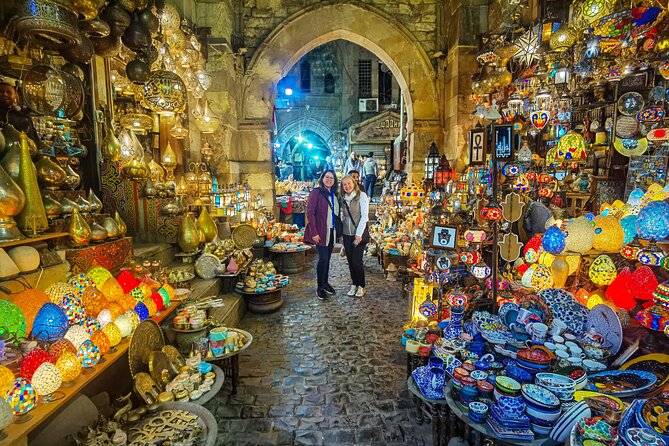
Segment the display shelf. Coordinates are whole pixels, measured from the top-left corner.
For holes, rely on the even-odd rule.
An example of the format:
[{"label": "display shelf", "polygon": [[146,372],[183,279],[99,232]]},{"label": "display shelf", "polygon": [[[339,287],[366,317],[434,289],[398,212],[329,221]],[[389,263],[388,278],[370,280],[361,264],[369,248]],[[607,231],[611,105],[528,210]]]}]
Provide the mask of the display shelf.
[{"label": "display shelf", "polygon": [[23,239],[11,241],[4,242],[0,242],[0,249],[16,246],[26,245],[28,244],[46,241],[64,237],[68,235],[68,232],[56,232],[54,233],[50,233],[39,236],[33,237],[27,237]]}]

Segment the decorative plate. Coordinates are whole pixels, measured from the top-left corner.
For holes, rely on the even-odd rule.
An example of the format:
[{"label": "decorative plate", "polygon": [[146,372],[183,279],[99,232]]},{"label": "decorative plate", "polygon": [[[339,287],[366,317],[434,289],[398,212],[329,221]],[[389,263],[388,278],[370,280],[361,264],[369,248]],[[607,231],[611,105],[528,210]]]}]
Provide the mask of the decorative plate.
[{"label": "decorative plate", "polygon": [[216,268],[220,266],[221,263],[218,257],[212,254],[205,253],[200,256],[195,263],[195,270],[198,275],[202,278],[206,280],[213,279],[216,275]]},{"label": "decorative plate", "polygon": [[512,378],[502,375],[496,376],[496,382],[497,386],[503,389],[508,390],[514,392],[521,390],[521,386],[519,382]]},{"label": "decorative plate", "polygon": [[506,302],[500,307],[498,311],[498,315],[500,322],[506,326],[506,327],[510,327],[510,324],[516,321],[520,307],[516,303],[512,302]]},{"label": "decorative plate", "polygon": [[610,395],[621,397],[631,397],[647,389],[652,386],[657,382],[657,378],[653,373],[635,370],[612,370],[594,374],[589,376],[590,386],[594,386],[597,391]]},{"label": "decorative plate", "polygon": [[543,350],[525,348],[527,349],[518,350],[517,355],[518,358],[527,362],[538,364],[550,364],[551,360],[550,356]]},{"label": "decorative plate", "polygon": [[[559,289],[547,289],[539,292],[539,297],[545,300],[547,305],[550,309],[550,313],[554,315],[559,315],[559,319],[567,325],[573,333],[580,336],[583,332],[583,326],[586,320],[588,312],[587,308],[576,301],[569,292]],[[545,320],[544,323],[549,324]]]},{"label": "decorative plate", "polygon": [[593,307],[588,314],[585,326],[586,330],[591,329],[602,335],[607,342],[611,344],[610,352],[613,355],[617,354],[622,345],[623,337],[623,332],[622,325],[615,311],[609,305],[600,304]]},{"label": "decorative plate", "polygon": [[533,384],[522,384],[522,395],[532,403],[537,403],[544,407],[551,408],[560,406],[560,401],[558,397],[546,388]]},{"label": "decorative plate", "polygon": [[237,249],[248,249],[252,247],[257,238],[257,234],[255,229],[253,226],[246,224],[241,224],[234,229],[232,233],[231,237]]},{"label": "decorative plate", "polygon": [[627,92],[620,96],[617,102],[617,106],[620,113],[626,116],[635,116],[638,112],[642,110],[645,103],[643,96],[637,92]]},{"label": "decorative plate", "polygon": [[131,337],[128,352],[128,356],[130,371],[133,377],[140,372],[149,372],[149,367],[148,365],[151,353],[154,351],[162,349],[165,343],[162,331],[159,325],[151,319],[147,319],[138,325]]},{"label": "decorative plate", "polygon": [[625,406],[623,402],[619,398],[601,393],[592,391],[578,390],[574,393],[574,399],[577,401],[585,401],[594,413],[597,412],[602,414],[607,410],[622,411]]},{"label": "decorative plate", "polygon": [[217,360],[223,359],[234,356],[238,354],[242,351],[248,348],[251,344],[253,340],[253,336],[248,332],[244,330],[237,328],[229,328],[228,331],[231,332],[231,331],[238,332],[246,341],[243,346],[236,351],[232,352],[222,355],[213,357]]},{"label": "decorative plate", "polygon": [[627,443],[631,446],[666,446],[666,442],[660,437],[657,434],[653,429],[639,428],[629,428],[624,433],[624,437]]},{"label": "decorative plate", "polygon": [[151,376],[161,389],[165,389],[165,384],[173,379],[179,372],[179,371],[163,351],[154,351],[150,353],[149,362],[149,368]]},{"label": "decorative plate", "polygon": [[644,403],[640,410],[644,422],[657,433],[664,436],[669,435],[669,396],[661,395],[649,399]]},{"label": "decorative plate", "polygon": [[639,124],[635,117],[629,116],[620,116],[616,123],[616,136],[623,138],[631,138],[637,134],[639,129]]},{"label": "decorative plate", "polygon": [[620,370],[640,370],[653,373],[658,378],[658,382],[648,391],[650,392],[661,387],[666,383],[669,382],[669,355],[661,353],[655,353],[638,357],[633,360],[627,362],[620,367]]},{"label": "decorative plate", "polygon": [[133,446],[153,444],[162,444],[185,434],[191,435],[196,434],[196,440],[192,445],[197,446],[215,446],[218,429],[217,423],[213,415],[205,408],[197,404],[186,402],[168,402],[160,405],[160,410],[146,416],[136,425],[130,428],[128,435],[128,445]]},{"label": "decorative plate", "polygon": [[533,294],[529,294],[521,297],[519,304],[521,308],[528,309],[534,309],[539,311],[544,314],[543,323],[549,325],[552,320],[552,315],[551,310],[544,300],[538,296]]}]

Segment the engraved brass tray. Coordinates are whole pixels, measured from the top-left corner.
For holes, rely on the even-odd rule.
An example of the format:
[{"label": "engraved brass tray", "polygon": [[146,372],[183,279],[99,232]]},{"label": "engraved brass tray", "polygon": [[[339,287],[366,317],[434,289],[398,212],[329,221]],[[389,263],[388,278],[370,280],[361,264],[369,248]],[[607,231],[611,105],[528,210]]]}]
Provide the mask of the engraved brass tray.
[{"label": "engraved brass tray", "polygon": [[234,229],[231,236],[232,240],[234,244],[237,249],[248,249],[252,247],[257,238],[257,234],[255,229],[251,225],[245,224],[241,224]]},{"label": "engraved brass tray", "polygon": [[192,444],[196,446],[215,446],[218,430],[217,423],[211,412],[199,405],[187,402],[168,402],[160,405],[160,409],[142,419],[139,424],[130,428],[128,435],[128,446],[144,446],[154,444],[161,444],[185,434],[195,436],[196,440]]},{"label": "engraved brass tray", "polygon": [[128,356],[130,371],[133,377],[140,372],[149,372],[149,362],[151,353],[157,350],[161,350],[165,344],[163,333],[159,325],[150,318],[140,323],[132,335],[128,352]]}]

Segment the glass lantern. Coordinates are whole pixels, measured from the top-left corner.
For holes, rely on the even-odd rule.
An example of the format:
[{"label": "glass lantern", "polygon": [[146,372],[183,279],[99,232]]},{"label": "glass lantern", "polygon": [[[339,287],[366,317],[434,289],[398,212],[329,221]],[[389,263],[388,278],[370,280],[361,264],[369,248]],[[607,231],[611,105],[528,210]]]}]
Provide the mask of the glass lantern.
[{"label": "glass lantern", "polygon": [[440,161],[439,151],[435,142],[433,141],[429,148],[428,153],[425,160],[425,175],[424,179],[428,182],[433,182],[435,173]]},{"label": "glass lantern", "polygon": [[535,96],[535,106],[537,110],[550,110],[552,102],[552,97],[549,89],[545,87],[541,87],[537,92]]},{"label": "glass lantern", "polygon": [[443,186],[451,179],[452,173],[449,163],[445,155],[441,155],[439,166],[434,174],[434,183],[439,186]]},{"label": "glass lantern", "polygon": [[519,117],[523,115],[524,109],[524,102],[521,95],[516,91],[510,95],[509,99],[507,103],[507,107],[512,117]]}]

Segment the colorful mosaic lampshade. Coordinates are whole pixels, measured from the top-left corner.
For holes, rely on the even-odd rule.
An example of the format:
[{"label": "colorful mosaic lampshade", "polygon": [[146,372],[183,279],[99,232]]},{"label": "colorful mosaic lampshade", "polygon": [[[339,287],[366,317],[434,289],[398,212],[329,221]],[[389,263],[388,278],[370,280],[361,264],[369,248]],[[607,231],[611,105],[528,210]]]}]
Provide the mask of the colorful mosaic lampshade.
[{"label": "colorful mosaic lampshade", "polygon": [[[151,299],[146,299],[146,300],[141,303],[147,308],[147,309],[149,317],[153,316],[158,312],[156,303]],[[162,306],[162,302],[161,300],[161,304]]]},{"label": "colorful mosaic lampshade", "polygon": [[134,288],[128,293],[137,301],[140,302],[144,300],[144,293],[141,288],[138,286]]},{"label": "colorful mosaic lampshade", "polygon": [[662,265],[663,259],[666,257],[664,253],[660,248],[655,245],[652,245],[639,251],[637,255],[637,259],[641,264],[645,265],[654,266],[658,266]]},{"label": "colorful mosaic lampshade", "polygon": [[149,318],[150,316],[149,311],[145,304],[142,302],[138,302],[134,309],[134,312],[138,315],[140,322],[145,320]]},{"label": "colorful mosaic lampshade", "polygon": [[173,288],[171,294],[165,286],[164,286],[157,291],[162,297],[163,305],[163,307],[168,307],[170,304],[170,302],[174,295],[174,293]]},{"label": "colorful mosaic lampshade", "polygon": [[585,140],[581,134],[574,132],[568,132],[560,138],[557,146],[556,159],[556,163],[559,164],[582,161],[586,159],[587,157]]},{"label": "colorful mosaic lampshade", "polygon": [[9,404],[14,415],[22,415],[27,413],[35,407],[37,402],[37,394],[33,386],[24,378],[20,377],[15,380],[12,387],[5,396],[5,399]]},{"label": "colorful mosaic lampshade", "polygon": [[163,299],[162,295],[158,292],[156,292],[152,294],[151,299],[156,307],[156,311],[158,312],[162,310],[164,306]]},{"label": "colorful mosaic lampshade", "polygon": [[0,395],[5,395],[11,388],[13,384],[15,377],[12,371],[4,365],[0,365]]},{"label": "colorful mosaic lampshade", "polygon": [[621,249],[625,238],[625,234],[620,222],[616,217],[600,215],[594,218],[594,233],[593,248],[599,251],[612,253],[617,252]]},{"label": "colorful mosaic lampshade", "polygon": [[554,282],[553,275],[550,267],[542,264],[538,264],[534,269],[531,279],[531,287],[538,290],[542,290],[553,287]]},{"label": "colorful mosaic lampshade", "polygon": [[64,351],[56,362],[56,367],[59,369],[63,382],[70,383],[76,379],[81,373],[82,369],[81,363],[76,354],[69,351]]},{"label": "colorful mosaic lampshade", "polygon": [[475,277],[479,279],[484,279],[488,277],[491,273],[491,268],[484,262],[480,262],[472,266],[471,271],[472,275]]},{"label": "colorful mosaic lampshade", "polygon": [[83,303],[79,297],[67,294],[63,297],[60,304],[61,308],[67,317],[69,321],[70,325],[77,325],[82,323],[86,320],[87,316],[84,307]]},{"label": "colorful mosaic lampshade", "polygon": [[616,2],[611,0],[582,0],[575,3],[573,7],[573,16],[575,26],[579,29],[586,29],[591,25],[613,12]]},{"label": "colorful mosaic lampshade", "polygon": [[90,337],[84,326],[78,325],[70,327],[65,335],[65,339],[69,340],[73,344],[75,348],[79,349],[82,343],[90,339]]},{"label": "colorful mosaic lampshade", "polygon": [[108,337],[102,330],[98,330],[91,336],[91,340],[96,347],[97,347],[99,351],[101,356],[105,355],[111,348],[110,341]]},{"label": "colorful mosaic lampshade", "polygon": [[591,221],[584,217],[580,217],[573,220],[566,228],[564,232],[566,237],[565,242],[566,243],[565,247],[566,251],[580,253],[584,253],[591,249],[594,242],[594,229]]},{"label": "colorful mosaic lampshade", "polygon": [[628,244],[632,242],[637,235],[636,226],[636,221],[637,215],[631,215],[624,217],[620,220],[620,224],[623,230],[624,236],[623,244]]},{"label": "colorful mosaic lampshade", "polygon": [[102,328],[100,324],[96,318],[87,318],[83,325],[85,327],[88,334],[91,335],[98,330]]},{"label": "colorful mosaic lampshade", "polygon": [[109,277],[102,286],[100,290],[106,298],[110,301],[116,302],[120,301],[125,294],[120,284],[113,277]]},{"label": "colorful mosaic lampshade", "polygon": [[77,356],[81,364],[84,369],[89,369],[95,366],[100,360],[100,352],[97,346],[96,347],[90,339],[82,343],[78,350]]},{"label": "colorful mosaic lampshade", "polygon": [[636,222],[637,235],[642,239],[654,241],[659,241],[669,237],[669,204],[663,201],[654,201],[649,203],[640,210]]},{"label": "colorful mosaic lampshade", "polygon": [[26,320],[21,308],[9,301],[0,299],[0,337],[7,337],[11,339],[17,339],[25,337],[26,333]]},{"label": "colorful mosaic lampshade", "polygon": [[53,363],[55,361],[53,359],[47,352],[40,348],[36,348],[27,354],[23,359],[20,371],[20,376],[30,381],[38,367],[45,362],[49,362]]},{"label": "colorful mosaic lampshade", "polygon": [[68,280],[68,284],[74,288],[77,292],[78,297],[82,297],[85,289],[91,286],[95,286],[95,282],[86,274],[80,273],[73,276]]},{"label": "colorful mosaic lampshade", "polygon": [[143,295],[143,298],[150,298],[151,294],[158,289],[159,285],[156,288],[156,290],[152,289],[149,283],[142,281],[138,286],[138,287],[141,291]]},{"label": "colorful mosaic lampshade", "polygon": [[138,327],[141,322],[139,315],[134,311],[130,310],[125,313],[128,317],[131,323],[132,329],[133,332]]},{"label": "colorful mosaic lampshade", "polygon": [[115,320],[116,318],[124,313],[123,307],[119,304],[115,302],[110,302],[110,303],[108,308],[112,316],[112,320]]},{"label": "colorful mosaic lampshade", "polygon": [[53,303],[46,303],[40,310],[35,318],[33,325],[32,335],[35,339],[42,340],[53,341],[64,336],[68,329],[69,325],[69,321],[67,317],[59,306]]},{"label": "colorful mosaic lampshade", "polygon": [[115,319],[114,323],[120,330],[122,337],[124,338],[128,336],[132,333],[133,329],[133,325],[130,319],[126,314],[122,314]]},{"label": "colorful mosaic lampshade", "polygon": [[628,309],[632,309],[637,304],[634,300],[633,295],[630,291],[630,282],[632,275],[629,268],[625,267],[619,272],[617,276],[609,285],[606,290],[606,297],[610,300],[618,307]]},{"label": "colorful mosaic lampshade", "polygon": [[630,292],[638,299],[644,301],[652,300],[654,292],[658,285],[658,281],[652,269],[648,266],[641,266],[632,273],[632,278],[629,284],[630,286]]},{"label": "colorful mosaic lampshade", "polygon": [[84,305],[87,315],[91,317],[97,317],[101,311],[109,306],[109,302],[99,289],[98,291],[96,286],[92,286],[85,289],[82,296],[82,301]]},{"label": "colorful mosaic lampshade", "polygon": [[134,276],[129,270],[123,270],[117,278],[118,283],[120,284],[124,292],[124,293],[128,293],[138,285],[138,280]]},{"label": "colorful mosaic lampshade", "polygon": [[113,321],[108,324],[104,326],[102,330],[107,336],[109,340],[111,349],[120,343],[123,337],[120,329]]},{"label": "colorful mosaic lampshade", "polygon": [[61,338],[55,342],[50,346],[48,351],[50,356],[56,361],[59,359],[63,352],[68,351],[76,355],[77,350],[71,342],[65,338]]},{"label": "colorful mosaic lampshade", "polygon": [[72,296],[76,297],[77,291],[71,286],[63,282],[58,282],[49,286],[45,291],[50,300],[55,304],[60,305],[60,304],[64,296]]},{"label": "colorful mosaic lampshade", "polygon": [[542,247],[549,253],[556,255],[561,253],[565,248],[566,243],[564,235],[562,231],[556,226],[551,226],[545,231],[542,241]]},{"label": "colorful mosaic lampshade", "polygon": [[591,263],[589,271],[589,276],[592,282],[598,285],[609,285],[617,277],[617,271],[614,261],[607,255],[600,255]]},{"label": "colorful mosaic lampshade", "polygon": [[47,295],[42,290],[36,289],[28,289],[21,292],[14,297],[12,301],[15,304],[19,307],[25,316],[26,328],[26,334],[28,335],[31,333],[34,321],[37,314],[44,304],[50,301]]},{"label": "colorful mosaic lampshade", "polygon": [[103,328],[113,320],[113,318],[110,310],[108,309],[104,309],[98,314],[97,319],[99,323],[101,328]]},{"label": "colorful mosaic lampshade", "polygon": [[94,282],[97,288],[101,290],[103,286],[108,279],[112,277],[112,274],[106,269],[102,267],[94,267],[89,270],[87,274]]},{"label": "colorful mosaic lampshade", "polygon": [[31,381],[31,383],[39,396],[42,396],[45,402],[53,401],[52,394],[58,390],[61,386],[63,381],[58,367],[54,364],[46,362],[42,364],[35,372]]},{"label": "colorful mosaic lampshade", "polygon": [[[167,293],[168,299],[169,300],[173,299],[174,295],[174,289],[172,286],[165,282],[162,286],[161,289],[165,291]],[[158,291],[160,292],[160,288]]]}]

